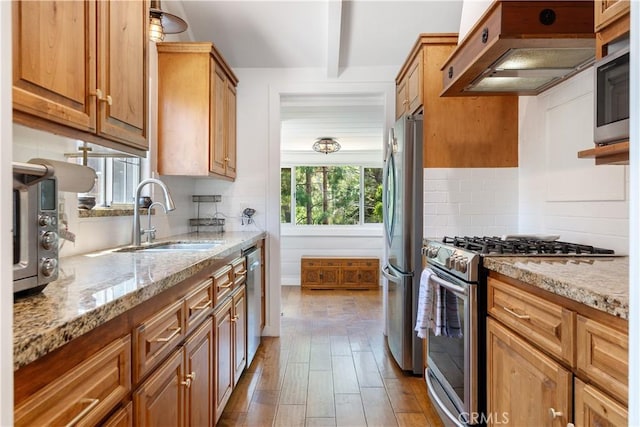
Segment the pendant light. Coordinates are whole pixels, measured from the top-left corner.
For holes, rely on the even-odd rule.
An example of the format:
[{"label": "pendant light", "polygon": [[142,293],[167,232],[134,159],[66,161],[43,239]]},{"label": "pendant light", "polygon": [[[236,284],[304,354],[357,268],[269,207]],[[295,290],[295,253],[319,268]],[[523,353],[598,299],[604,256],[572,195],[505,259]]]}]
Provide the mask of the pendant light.
[{"label": "pendant light", "polygon": [[314,143],[312,147],[314,151],[326,154],[333,153],[339,151],[341,147],[339,143],[332,137],[319,137]]},{"label": "pendant light", "polygon": [[163,41],[165,34],[175,34],[183,32],[188,28],[187,24],[182,18],[167,12],[161,10],[159,0],[152,0],[150,9],[149,10],[150,17],[149,24],[149,39],[157,43]]}]

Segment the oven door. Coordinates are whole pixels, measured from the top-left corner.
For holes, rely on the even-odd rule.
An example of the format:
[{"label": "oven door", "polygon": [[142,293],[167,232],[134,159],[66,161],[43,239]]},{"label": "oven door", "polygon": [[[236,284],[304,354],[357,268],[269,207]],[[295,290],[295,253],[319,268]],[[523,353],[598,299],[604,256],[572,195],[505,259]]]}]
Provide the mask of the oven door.
[{"label": "oven door", "polygon": [[447,419],[443,419],[447,425],[466,426],[473,418],[473,414],[478,414],[478,360],[477,285],[463,282],[444,272],[434,270],[435,274],[431,274],[431,280],[444,291],[449,294],[449,298],[455,297],[457,313],[453,312],[451,305],[447,311],[447,316],[458,316],[460,324],[462,335],[458,336],[435,335],[433,329],[429,331],[427,347],[428,360],[425,378],[430,396],[436,404],[441,415],[445,415]]}]

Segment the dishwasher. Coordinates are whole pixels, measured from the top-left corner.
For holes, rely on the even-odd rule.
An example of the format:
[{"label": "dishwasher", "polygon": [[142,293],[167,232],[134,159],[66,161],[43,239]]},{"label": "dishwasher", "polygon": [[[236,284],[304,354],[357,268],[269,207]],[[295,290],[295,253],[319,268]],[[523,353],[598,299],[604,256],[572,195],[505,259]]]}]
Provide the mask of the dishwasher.
[{"label": "dishwasher", "polygon": [[261,335],[262,303],[261,299],[262,293],[262,248],[253,246],[243,252],[246,257],[247,273],[246,285],[247,299],[247,365],[249,367],[261,342]]}]

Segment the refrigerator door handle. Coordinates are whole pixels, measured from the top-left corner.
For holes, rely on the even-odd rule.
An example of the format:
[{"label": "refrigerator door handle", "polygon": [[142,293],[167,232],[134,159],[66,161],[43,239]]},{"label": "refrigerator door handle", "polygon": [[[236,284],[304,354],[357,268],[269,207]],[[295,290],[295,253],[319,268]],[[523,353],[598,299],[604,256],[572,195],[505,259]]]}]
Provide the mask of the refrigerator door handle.
[{"label": "refrigerator door handle", "polygon": [[414,275],[407,273],[403,273],[399,272],[388,265],[388,264],[383,267],[382,272],[385,277],[389,280],[396,282],[400,281],[404,277],[411,277]]}]

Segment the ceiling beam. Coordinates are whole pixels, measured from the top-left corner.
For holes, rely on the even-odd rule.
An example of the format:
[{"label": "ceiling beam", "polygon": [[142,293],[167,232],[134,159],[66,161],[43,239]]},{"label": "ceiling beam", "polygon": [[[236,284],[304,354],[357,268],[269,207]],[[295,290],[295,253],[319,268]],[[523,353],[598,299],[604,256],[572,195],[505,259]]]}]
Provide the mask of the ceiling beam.
[{"label": "ceiling beam", "polygon": [[339,75],[339,67],[341,38],[342,10],[342,0],[328,0],[328,10],[327,53],[327,78],[337,78]]}]

